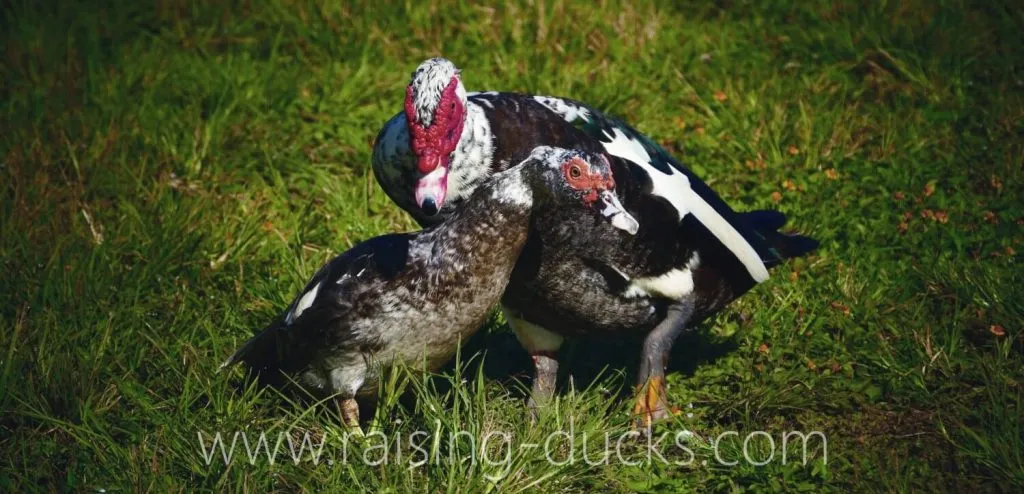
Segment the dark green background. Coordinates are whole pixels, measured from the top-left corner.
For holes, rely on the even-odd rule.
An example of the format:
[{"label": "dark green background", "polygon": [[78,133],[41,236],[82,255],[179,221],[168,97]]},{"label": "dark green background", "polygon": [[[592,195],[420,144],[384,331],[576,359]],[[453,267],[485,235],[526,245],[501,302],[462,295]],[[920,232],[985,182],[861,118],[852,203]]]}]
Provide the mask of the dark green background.
[{"label": "dark green background", "polygon": [[[0,490],[332,489],[427,490],[531,489],[610,490],[1008,490],[1024,484],[1022,421],[1022,161],[1024,157],[1024,13],[1012,2],[669,2],[647,3],[537,0],[490,8],[455,2],[351,2],[326,5],[302,1],[271,0],[262,2],[4,2],[1,15],[0,191]],[[671,399],[685,411],[662,428],[715,436],[724,431],[823,431],[829,438],[828,463],[715,466],[550,465],[539,452],[518,452],[511,473],[493,483],[485,466],[445,462],[410,469],[407,465],[203,464],[198,451],[197,430],[338,431],[329,409],[292,403],[272,392],[240,388],[240,373],[213,374],[232,349],[277,314],[321,263],[361,239],[414,226],[379,190],[369,170],[370,144],[379,126],[399,109],[410,72],[423,59],[440,53],[457,62],[469,90],[503,89],[571,96],[620,115],[676,153],[737,208],[781,208],[797,228],[823,241],[818,254],[778,268],[771,279],[697,332],[669,380]],[[409,386],[424,387],[418,407],[382,406],[383,431],[395,434],[440,423],[443,430],[512,431],[518,440],[542,437],[572,420],[577,430],[626,431],[631,403],[615,398],[619,373],[565,398],[534,427],[525,419],[520,386],[470,373],[455,390],[413,378]]]}]

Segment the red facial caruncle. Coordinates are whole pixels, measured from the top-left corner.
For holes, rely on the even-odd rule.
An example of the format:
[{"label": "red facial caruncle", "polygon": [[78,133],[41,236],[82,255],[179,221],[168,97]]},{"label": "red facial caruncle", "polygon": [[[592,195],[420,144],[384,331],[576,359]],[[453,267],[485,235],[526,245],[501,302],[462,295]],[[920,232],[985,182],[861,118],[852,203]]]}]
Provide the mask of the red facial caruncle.
[{"label": "red facial caruncle", "polygon": [[606,176],[599,172],[593,171],[588,163],[579,157],[574,157],[562,163],[561,168],[569,186],[585,193],[583,200],[587,205],[592,204],[598,200],[600,192],[607,190],[614,190],[615,184],[614,180],[610,175]]},{"label": "red facial caruncle", "polygon": [[459,79],[456,74],[442,91],[430,125],[426,125],[419,121],[415,104],[415,90],[412,85],[408,86],[405,102],[405,113],[410,136],[410,146],[417,159],[417,169],[424,176],[419,179],[416,186],[416,202],[429,215],[435,214],[442,206],[445,198],[447,186],[447,170],[452,154],[456,149],[461,136],[466,117],[466,109],[458,94]]},{"label": "red facial caruncle", "polygon": [[465,109],[457,94],[458,80],[457,76],[452,78],[441,94],[440,101],[435,111],[431,124],[427,126],[418,121],[414,100],[415,93],[412,86],[407,87],[407,93],[405,101],[405,112],[411,137],[411,148],[418,158],[418,168],[421,173],[429,173],[442,163],[456,149],[465,120]]}]

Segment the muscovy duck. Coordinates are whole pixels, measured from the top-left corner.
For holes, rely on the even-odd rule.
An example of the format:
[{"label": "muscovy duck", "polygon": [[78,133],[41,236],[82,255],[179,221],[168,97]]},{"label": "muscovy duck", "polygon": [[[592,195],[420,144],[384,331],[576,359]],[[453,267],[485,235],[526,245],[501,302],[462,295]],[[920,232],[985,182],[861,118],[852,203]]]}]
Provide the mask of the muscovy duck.
[{"label": "muscovy duck", "polygon": [[668,414],[663,384],[669,350],[682,330],[713,314],[768,277],[768,268],[814,249],[818,243],[807,237],[778,233],[786,217],[776,211],[735,212],[702,181],[650,139],[623,122],[571,99],[502,92],[466,93],[456,66],[442,57],[424,61],[412,74],[402,111],[383,125],[374,142],[372,168],[385,193],[423,225],[431,225],[464,208],[463,200],[497,173],[514,165],[535,146],[550,145],[609,155],[621,201],[640,223],[640,232],[629,239],[602,225],[553,209],[534,215],[528,241],[502,300],[507,321],[536,364],[530,406],[550,398],[558,365],[556,354],[566,336],[597,335],[646,335],[637,379],[638,397],[634,411],[645,426]]},{"label": "muscovy duck", "polygon": [[624,209],[614,193],[615,186],[608,162],[565,149],[538,147],[517,167],[495,174],[489,183],[476,189],[462,208],[441,225],[422,232],[379,236],[361,243],[320,268],[280,318],[240,348],[221,368],[242,361],[255,373],[273,378],[281,372],[295,376],[312,390],[338,395],[343,422],[358,429],[358,405],[354,397],[375,393],[381,367],[400,361],[412,367],[438,368],[454,354],[458,343],[483,324],[490,309],[498,302],[528,234],[532,211],[554,208],[608,223],[631,234],[637,231],[637,223]]}]

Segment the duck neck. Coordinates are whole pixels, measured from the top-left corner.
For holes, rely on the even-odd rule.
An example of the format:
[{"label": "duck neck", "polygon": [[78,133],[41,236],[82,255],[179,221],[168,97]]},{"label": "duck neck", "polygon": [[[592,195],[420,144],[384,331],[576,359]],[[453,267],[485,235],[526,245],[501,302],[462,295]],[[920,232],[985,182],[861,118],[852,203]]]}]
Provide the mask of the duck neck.
[{"label": "duck neck", "polygon": [[494,150],[494,139],[487,116],[481,107],[472,101],[468,101],[466,118],[464,123],[461,137],[450,162],[447,190],[449,202],[459,202],[468,199],[479,185],[491,175]]},{"label": "duck neck", "polygon": [[424,249],[419,253],[427,263],[437,267],[438,271],[459,272],[463,271],[489,276],[507,277],[527,238],[534,195],[522,167],[516,167],[495,175],[485,186],[481,187],[449,218],[441,224],[425,233]]}]

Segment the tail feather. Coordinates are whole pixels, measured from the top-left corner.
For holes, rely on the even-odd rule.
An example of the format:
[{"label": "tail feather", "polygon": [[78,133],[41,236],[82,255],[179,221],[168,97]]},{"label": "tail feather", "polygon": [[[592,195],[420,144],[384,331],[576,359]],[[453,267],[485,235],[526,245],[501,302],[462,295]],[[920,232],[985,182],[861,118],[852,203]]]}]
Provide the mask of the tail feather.
[{"label": "tail feather", "polygon": [[787,234],[779,232],[778,229],[785,225],[787,218],[783,213],[772,210],[758,210],[743,213],[739,213],[740,218],[761,237],[761,245],[756,247],[767,267],[772,267],[779,264],[787,259],[802,256],[814,250],[820,245],[818,241],[810,237],[797,234]]},{"label": "tail feather", "polygon": [[218,372],[240,362],[244,362],[252,374],[258,374],[262,380],[272,379],[278,375],[281,368],[281,358],[279,349],[280,343],[279,339],[282,325],[276,324],[269,327],[249,340],[218,368]]},{"label": "tail feather", "polygon": [[741,218],[749,225],[757,230],[770,231],[774,231],[780,229],[787,221],[787,217],[783,213],[773,210],[757,210],[753,211],[738,213]]},{"label": "tail feather", "polygon": [[778,263],[783,260],[802,256],[816,250],[820,244],[817,240],[807,236],[796,234],[786,234],[775,232],[773,240],[775,250],[781,254]]}]

